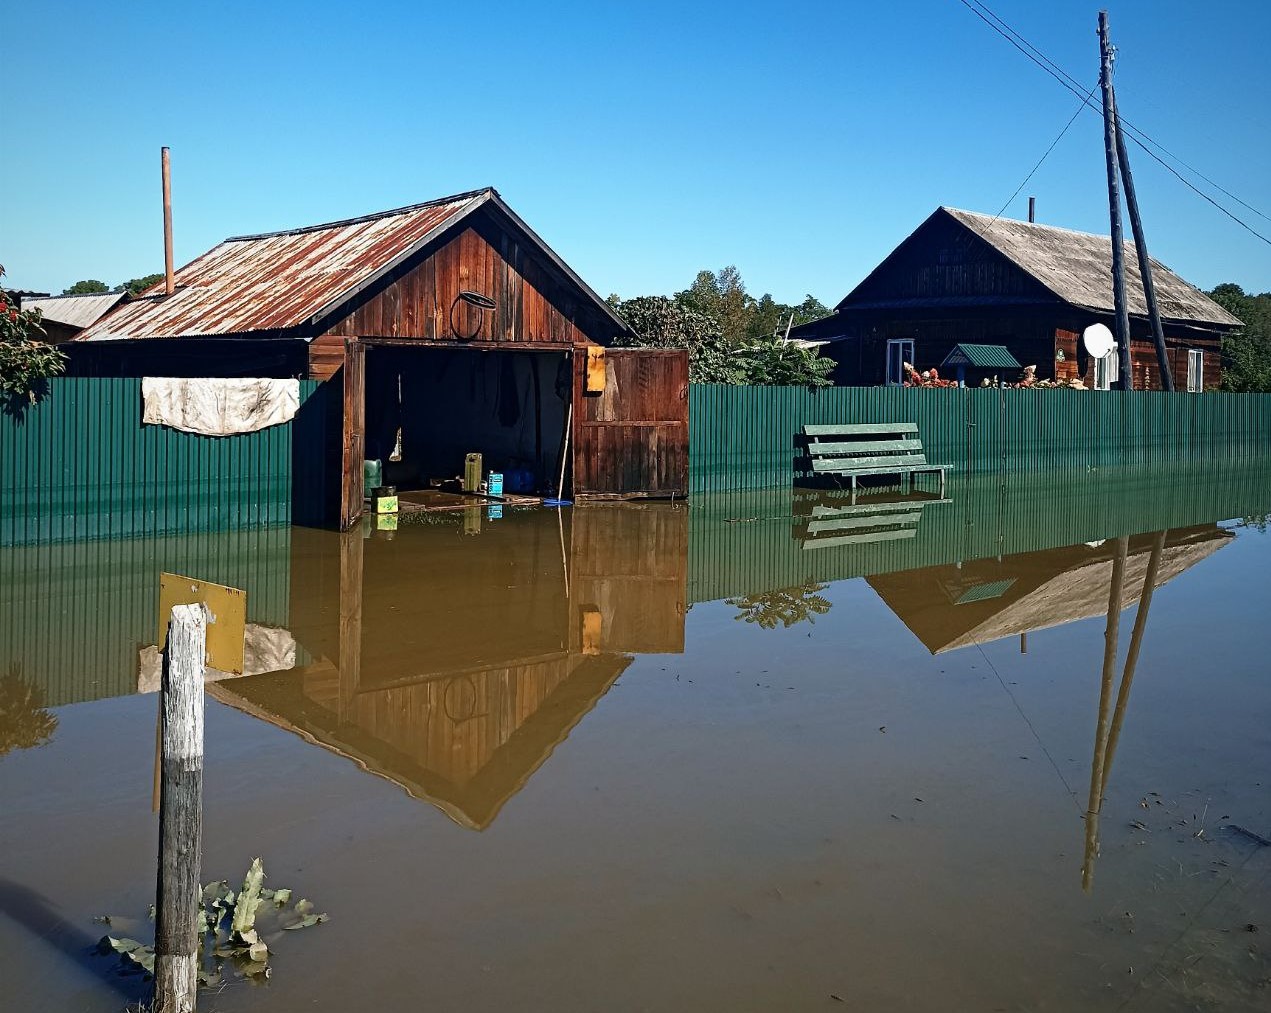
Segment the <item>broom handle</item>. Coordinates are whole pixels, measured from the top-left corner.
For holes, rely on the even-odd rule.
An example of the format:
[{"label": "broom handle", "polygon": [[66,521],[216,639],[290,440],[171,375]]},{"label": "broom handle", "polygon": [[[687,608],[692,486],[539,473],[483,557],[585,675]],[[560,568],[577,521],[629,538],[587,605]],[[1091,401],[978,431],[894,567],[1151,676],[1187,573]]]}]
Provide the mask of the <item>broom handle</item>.
[{"label": "broom handle", "polygon": [[562,499],[566,465],[568,458],[572,425],[572,411],[573,407],[572,400],[568,407],[566,420],[562,454],[560,463],[557,500]]}]

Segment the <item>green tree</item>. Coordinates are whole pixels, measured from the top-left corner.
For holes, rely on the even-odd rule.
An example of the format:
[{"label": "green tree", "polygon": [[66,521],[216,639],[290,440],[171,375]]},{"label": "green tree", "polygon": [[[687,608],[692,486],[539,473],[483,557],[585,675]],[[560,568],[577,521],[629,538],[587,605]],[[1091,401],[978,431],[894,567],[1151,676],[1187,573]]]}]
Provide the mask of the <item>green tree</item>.
[{"label": "green tree", "polygon": [[755,300],[747,294],[738,269],[731,265],[716,272],[706,270],[700,271],[688,289],[676,294],[676,301],[715,320],[719,325],[723,337],[728,344],[733,345],[749,336],[749,325],[754,312]]},{"label": "green tree", "polygon": [[132,295],[136,295],[163,280],[165,276],[163,273],[155,273],[123,282],[113,291],[120,292],[126,292]]},{"label": "green tree", "polygon": [[109,287],[102,281],[93,279],[78,281],[63,291],[62,295],[95,294],[101,294],[110,292]]},{"label": "green tree", "polygon": [[[44,332],[41,322],[42,316],[38,310],[19,310],[10,294],[0,287],[0,402],[6,412],[16,412],[35,402],[47,388],[47,378],[60,374],[65,368],[65,355],[55,347],[38,339]],[[0,277],[5,273],[0,265]]]},{"label": "green tree", "polygon": [[688,349],[690,381],[697,383],[739,383],[741,375],[740,368],[731,356],[714,319],[675,300],[662,296],[644,296],[616,302],[615,310],[633,331],[632,335],[618,338],[613,344],[618,347],[684,348]]},{"label": "green tree", "polygon": [[832,603],[820,594],[828,585],[809,581],[801,585],[738,598],[727,599],[725,603],[736,607],[739,611],[734,620],[755,624],[764,629],[775,629],[779,625],[787,629],[796,624],[805,621],[814,624],[816,615],[824,615],[830,611]]},{"label": "green tree", "polygon": [[1246,326],[1223,339],[1222,390],[1238,392],[1271,392],[1271,293],[1247,294],[1238,284],[1226,283],[1218,286],[1208,294],[1211,298],[1241,320]]},{"label": "green tree", "polygon": [[794,341],[788,341],[779,335],[759,338],[737,350],[735,354],[742,373],[741,383],[755,385],[804,386],[827,386],[832,384],[830,376],[836,365],[834,360],[821,357],[817,348],[806,347]]},{"label": "green tree", "polygon": [[37,747],[49,742],[58,724],[57,718],[45,709],[42,691],[23,678],[20,668],[15,662],[4,675],[0,676],[0,757],[18,749]]}]

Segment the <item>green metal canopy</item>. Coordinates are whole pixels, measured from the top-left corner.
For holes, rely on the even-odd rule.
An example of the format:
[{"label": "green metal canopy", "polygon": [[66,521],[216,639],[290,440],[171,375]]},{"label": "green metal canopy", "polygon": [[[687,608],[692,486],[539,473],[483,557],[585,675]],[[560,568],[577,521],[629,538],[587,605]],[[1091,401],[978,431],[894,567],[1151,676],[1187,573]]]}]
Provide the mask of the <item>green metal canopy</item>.
[{"label": "green metal canopy", "polygon": [[949,367],[966,366],[995,369],[1020,369],[1021,365],[1008,350],[1005,346],[978,344],[957,344],[939,367],[942,371]]}]

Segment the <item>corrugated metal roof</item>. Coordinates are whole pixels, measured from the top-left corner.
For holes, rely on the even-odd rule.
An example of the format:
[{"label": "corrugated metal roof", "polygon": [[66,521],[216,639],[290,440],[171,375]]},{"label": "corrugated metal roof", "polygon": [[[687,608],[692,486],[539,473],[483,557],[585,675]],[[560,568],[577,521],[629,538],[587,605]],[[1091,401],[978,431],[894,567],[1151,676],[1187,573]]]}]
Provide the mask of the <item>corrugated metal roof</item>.
[{"label": "corrugated metal roof", "polygon": [[980,344],[958,344],[951,351],[940,366],[941,370],[949,366],[967,365],[979,368],[1021,369],[1020,364],[1005,346]]},{"label": "corrugated metal roof", "polygon": [[54,296],[22,299],[22,310],[40,310],[44,319],[68,326],[84,328],[93,324],[126,297],[128,293],[115,292],[111,293]]},{"label": "corrugated metal roof", "polygon": [[[975,233],[1068,304],[1110,313],[1114,310],[1111,270],[1111,237],[1002,218],[946,207],[938,209]],[[1241,327],[1241,321],[1154,258],[1150,260],[1160,314],[1163,319]],[[1134,244],[1124,243],[1126,294],[1130,313],[1146,317],[1147,307]]]},{"label": "corrugated metal roof", "polygon": [[373,215],[285,231],[229,238],[176,272],[176,293],[165,298],[161,282],[78,336],[76,341],[221,335],[286,330],[313,322],[389,271],[454,222],[497,195],[489,188]]}]

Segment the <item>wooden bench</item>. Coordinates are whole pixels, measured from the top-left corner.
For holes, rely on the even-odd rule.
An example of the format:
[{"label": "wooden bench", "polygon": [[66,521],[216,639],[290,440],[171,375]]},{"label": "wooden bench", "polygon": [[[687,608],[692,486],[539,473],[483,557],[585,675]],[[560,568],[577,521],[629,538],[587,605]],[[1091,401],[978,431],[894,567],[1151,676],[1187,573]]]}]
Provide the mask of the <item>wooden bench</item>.
[{"label": "wooden bench", "polygon": [[916,536],[924,509],[929,506],[947,504],[949,500],[928,495],[918,499],[906,498],[869,499],[857,503],[854,494],[849,500],[847,491],[826,491],[817,494],[818,499],[809,503],[796,504],[796,521],[793,534],[804,550],[852,544],[909,539]]},{"label": "wooden bench", "polygon": [[854,495],[858,477],[884,475],[907,476],[911,489],[916,474],[938,474],[940,481],[940,497],[944,498],[946,466],[928,464],[915,423],[890,423],[885,424],[829,425],[806,425],[802,427],[803,444],[813,476],[848,478]]}]

